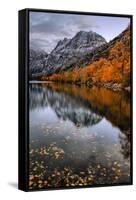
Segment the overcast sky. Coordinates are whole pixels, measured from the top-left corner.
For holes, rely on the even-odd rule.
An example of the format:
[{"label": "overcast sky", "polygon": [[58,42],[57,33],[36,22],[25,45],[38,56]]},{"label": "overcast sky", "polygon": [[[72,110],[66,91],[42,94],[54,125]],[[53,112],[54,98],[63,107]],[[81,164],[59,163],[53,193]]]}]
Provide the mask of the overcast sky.
[{"label": "overcast sky", "polygon": [[108,42],[120,33],[127,27],[130,22],[130,19],[128,18],[100,16],[91,16],[83,15],[65,14],[51,13],[37,12],[30,12],[30,48],[44,50],[49,53],[56,45],[58,41],[64,39],[65,37],[70,38],[71,38],[79,31],[94,31],[103,36],[106,40]]}]

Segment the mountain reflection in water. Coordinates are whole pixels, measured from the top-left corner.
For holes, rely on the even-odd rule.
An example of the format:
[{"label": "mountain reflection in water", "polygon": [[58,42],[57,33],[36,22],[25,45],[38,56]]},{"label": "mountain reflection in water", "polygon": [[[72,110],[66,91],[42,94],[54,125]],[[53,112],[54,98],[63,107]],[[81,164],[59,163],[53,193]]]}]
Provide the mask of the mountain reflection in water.
[{"label": "mountain reflection in water", "polygon": [[83,86],[79,86],[67,84],[63,84],[47,83],[43,84],[39,83],[29,83],[29,98],[30,120],[30,174],[29,185],[30,189],[53,187],[58,187],[79,186],[88,185],[107,184],[126,183],[130,183],[130,139],[131,135],[130,130],[130,101],[129,94],[122,92],[115,92],[102,88],[94,87],[90,88]]},{"label": "mountain reflection in water", "polygon": [[65,120],[69,120],[73,122],[76,126],[86,126],[93,125],[99,122],[102,118],[99,114],[97,114],[88,107],[90,107],[89,102],[85,101],[84,99],[76,98],[77,97],[74,98],[70,95],[66,93],[62,92],[58,92],[54,90],[51,88],[41,87],[38,85],[33,87],[33,85],[31,85],[30,94],[30,109],[40,108],[41,107],[43,108],[49,106],[53,109],[56,114],[58,118]]}]

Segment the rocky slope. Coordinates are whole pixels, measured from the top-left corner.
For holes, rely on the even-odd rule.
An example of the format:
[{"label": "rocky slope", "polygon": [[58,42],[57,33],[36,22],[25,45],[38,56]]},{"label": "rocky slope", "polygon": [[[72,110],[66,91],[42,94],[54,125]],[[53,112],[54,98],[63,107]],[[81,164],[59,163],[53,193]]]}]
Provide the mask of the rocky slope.
[{"label": "rocky slope", "polygon": [[29,55],[29,74],[31,78],[32,74],[34,74],[41,73],[43,70],[46,64],[46,62],[48,55],[46,52],[42,51],[38,51],[31,49],[30,48]]}]

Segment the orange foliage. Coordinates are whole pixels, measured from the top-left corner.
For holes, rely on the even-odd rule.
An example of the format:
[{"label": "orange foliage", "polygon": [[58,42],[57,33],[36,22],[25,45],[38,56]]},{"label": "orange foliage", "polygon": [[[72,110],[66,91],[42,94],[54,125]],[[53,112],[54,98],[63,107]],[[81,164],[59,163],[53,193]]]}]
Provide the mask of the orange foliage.
[{"label": "orange foliage", "polygon": [[83,67],[77,68],[76,66],[74,70],[64,71],[60,73],[56,74],[54,74],[48,77],[44,76],[40,79],[43,80],[49,80],[59,82],[79,83],[80,84],[84,83],[85,84],[94,84],[98,83],[100,84],[104,84],[108,82],[116,83],[120,83],[123,85],[128,86],[130,81],[130,70],[131,72],[130,65],[130,45],[126,46],[122,41],[118,41],[109,49],[107,58],[101,58],[97,61],[95,61],[87,66],[82,68]]}]

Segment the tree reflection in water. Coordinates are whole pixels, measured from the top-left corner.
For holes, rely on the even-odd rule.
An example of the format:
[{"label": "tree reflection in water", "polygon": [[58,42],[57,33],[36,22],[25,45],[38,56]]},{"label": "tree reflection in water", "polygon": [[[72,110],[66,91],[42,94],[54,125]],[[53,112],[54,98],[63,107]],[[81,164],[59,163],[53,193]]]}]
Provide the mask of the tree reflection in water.
[{"label": "tree reflection in water", "polygon": [[29,183],[30,189],[36,188],[57,187],[103,184],[126,183],[130,183],[130,140],[131,136],[130,127],[130,100],[129,95],[123,92],[115,92],[102,88],[94,87],[90,88],[83,86],[70,85],[50,83],[42,84],[32,83],[29,87],[30,122],[30,176]]}]

